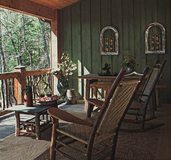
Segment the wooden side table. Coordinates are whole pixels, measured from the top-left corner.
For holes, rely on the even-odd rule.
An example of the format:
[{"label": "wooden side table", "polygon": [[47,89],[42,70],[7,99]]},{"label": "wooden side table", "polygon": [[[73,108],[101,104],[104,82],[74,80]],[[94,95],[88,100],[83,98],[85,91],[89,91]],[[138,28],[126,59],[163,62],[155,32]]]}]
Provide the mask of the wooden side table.
[{"label": "wooden side table", "polygon": [[[49,127],[50,123],[50,119],[48,119],[48,117],[41,119],[40,117],[45,115],[46,113],[47,115],[47,111],[49,108],[49,106],[43,106],[39,105],[31,107],[27,107],[24,105],[17,105],[11,108],[13,109],[11,110],[15,111],[16,121],[15,135],[20,137],[21,133],[29,135],[32,135],[36,137],[36,139],[40,139],[41,135],[41,133],[45,128]],[[28,115],[32,115],[32,118],[26,120],[22,120],[21,118],[21,114]]]}]

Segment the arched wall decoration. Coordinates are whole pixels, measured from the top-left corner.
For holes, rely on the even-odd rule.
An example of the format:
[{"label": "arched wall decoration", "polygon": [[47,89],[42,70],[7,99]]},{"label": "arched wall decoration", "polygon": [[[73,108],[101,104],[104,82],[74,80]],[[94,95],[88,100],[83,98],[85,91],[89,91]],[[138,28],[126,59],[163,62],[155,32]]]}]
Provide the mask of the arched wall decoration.
[{"label": "arched wall decoration", "polygon": [[164,54],[165,52],[165,29],[162,24],[155,22],[153,23],[151,23],[148,27],[145,32],[145,53],[148,54]]},{"label": "arched wall decoration", "polygon": [[100,37],[100,49],[101,55],[118,55],[118,31],[114,28],[111,26],[107,26],[105,27],[101,30]]}]

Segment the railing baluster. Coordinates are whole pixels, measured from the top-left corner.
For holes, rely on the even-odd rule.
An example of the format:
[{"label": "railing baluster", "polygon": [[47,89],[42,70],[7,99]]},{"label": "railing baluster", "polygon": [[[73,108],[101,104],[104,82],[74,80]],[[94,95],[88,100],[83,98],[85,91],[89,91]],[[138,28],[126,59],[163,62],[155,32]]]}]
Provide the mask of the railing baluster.
[{"label": "railing baluster", "polygon": [[[33,98],[36,98],[40,93],[45,88],[50,91],[53,92],[53,77],[51,73],[51,69],[46,69],[31,71],[25,71],[25,69],[23,68],[16,68],[18,69],[14,72],[8,73],[4,73],[0,74],[0,110],[4,110],[9,107],[10,107],[15,103],[23,103],[23,89],[24,89],[26,85],[28,85],[32,86],[33,92]],[[22,71],[20,70],[23,69]]]}]

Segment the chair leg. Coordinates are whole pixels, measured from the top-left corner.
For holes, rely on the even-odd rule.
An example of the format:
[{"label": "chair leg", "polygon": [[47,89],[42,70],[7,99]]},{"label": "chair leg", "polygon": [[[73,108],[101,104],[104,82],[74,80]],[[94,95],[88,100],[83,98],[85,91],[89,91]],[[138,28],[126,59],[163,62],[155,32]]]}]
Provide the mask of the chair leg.
[{"label": "chair leg", "polygon": [[87,117],[91,117],[91,114],[93,110],[94,106],[92,104],[88,103],[87,112]]},{"label": "chair leg", "polygon": [[142,125],[141,128],[143,132],[145,128],[145,126],[146,116],[147,108],[148,107],[146,107],[143,114],[142,119]]},{"label": "chair leg", "polygon": [[152,103],[152,109],[151,107],[152,111],[152,118],[155,118],[155,112],[157,109],[156,98],[154,93],[152,96],[152,100],[151,105]]},{"label": "chair leg", "polygon": [[93,87],[93,97],[94,95],[96,99],[97,97],[97,88],[95,87]]},{"label": "chair leg", "polygon": [[117,141],[118,135],[118,133],[116,133],[116,134],[113,138],[113,143],[112,141],[113,145],[112,143],[112,149],[111,160],[115,160],[115,154]]},{"label": "chair leg", "polygon": [[145,128],[145,121],[143,117],[141,129],[143,132]]},{"label": "chair leg", "polygon": [[56,142],[57,134],[56,129],[58,125],[58,121],[57,120],[53,120],[53,119],[51,120],[55,122],[53,122],[52,131],[51,139],[50,150],[50,160],[55,160],[56,158],[56,152],[55,148],[56,146]]},{"label": "chair leg", "polygon": [[50,160],[55,160],[56,158],[56,153],[54,148],[52,147],[50,147]]},{"label": "chair leg", "polygon": [[87,148],[87,160],[92,160],[92,153],[93,147],[93,143],[90,143],[88,147]]},{"label": "chair leg", "polygon": [[157,96],[158,98],[158,93],[156,91],[156,89],[152,96],[152,99],[153,103],[152,101],[154,109],[156,112],[158,105],[158,101]]}]

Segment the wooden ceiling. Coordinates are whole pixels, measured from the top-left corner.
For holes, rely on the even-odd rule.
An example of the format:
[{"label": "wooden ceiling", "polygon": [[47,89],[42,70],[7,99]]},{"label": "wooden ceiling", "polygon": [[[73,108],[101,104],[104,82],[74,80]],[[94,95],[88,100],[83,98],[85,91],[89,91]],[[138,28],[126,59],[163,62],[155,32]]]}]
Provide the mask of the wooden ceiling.
[{"label": "wooden ceiling", "polygon": [[56,9],[61,9],[70,5],[72,5],[72,4],[77,2],[81,0],[29,0],[35,3],[37,3],[41,5],[45,6],[49,8]]},{"label": "wooden ceiling", "polygon": [[15,11],[22,12],[28,14],[30,14],[34,16],[38,16],[38,17],[46,19],[51,21],[52,20],[56,20],[57,10],[57,9],[61,9],[65,7],[69,6],[75,3],[81,1],[79,0],[0,0],[0,7],[10,9]]}]

